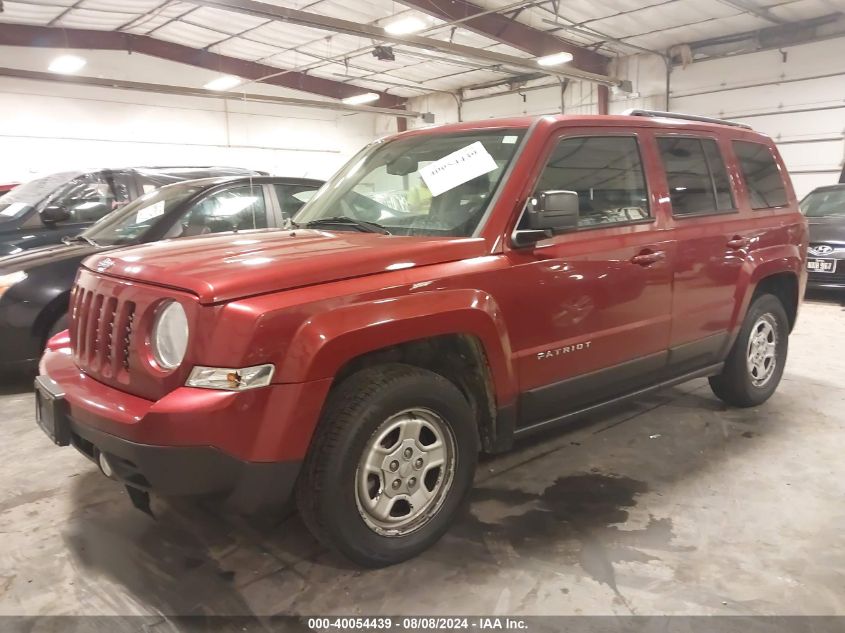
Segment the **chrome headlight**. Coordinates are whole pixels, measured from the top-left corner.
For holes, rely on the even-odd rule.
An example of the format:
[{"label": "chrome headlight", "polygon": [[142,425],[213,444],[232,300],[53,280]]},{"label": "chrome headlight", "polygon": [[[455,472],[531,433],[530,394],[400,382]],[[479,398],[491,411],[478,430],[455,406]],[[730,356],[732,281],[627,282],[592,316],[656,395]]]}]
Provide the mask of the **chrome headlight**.
[{"label": "chrome headlight", "polygon": [[186,382],[187,386],[211,389],[238,391],[270,385],[274,371],[274,365],[266,364],[239,369],[206,367],[198,366],[193,369]]},{"label": "chrome headlight", "polygon": [[187,317],[182,305],[175,301],[169,301],[161,305],[156,315],[152,331],[152,349],[156,362],[161,368],[170,370],[179,366],[184,359],[187,348],[189,331]]}]

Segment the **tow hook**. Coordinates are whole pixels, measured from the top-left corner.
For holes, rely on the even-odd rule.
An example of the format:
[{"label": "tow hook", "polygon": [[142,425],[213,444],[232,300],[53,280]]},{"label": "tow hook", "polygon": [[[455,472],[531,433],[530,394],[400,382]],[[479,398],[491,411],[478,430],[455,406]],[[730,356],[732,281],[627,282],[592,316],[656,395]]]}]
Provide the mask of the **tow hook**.
[{"label": "tow hook", "polygon": [[155,520],[155,517],[150,506],[150,497],[149,493],[143,490],[127,485],[126,489],[130,499],[134,507],[148,515]]}]

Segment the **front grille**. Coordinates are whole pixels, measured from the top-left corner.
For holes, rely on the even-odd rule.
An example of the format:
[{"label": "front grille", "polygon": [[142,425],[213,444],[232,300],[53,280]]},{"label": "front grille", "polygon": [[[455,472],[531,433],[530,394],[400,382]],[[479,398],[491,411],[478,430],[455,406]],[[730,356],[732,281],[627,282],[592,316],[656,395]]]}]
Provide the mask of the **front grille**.
[{"label": "front grille", "polygon": [[[843,246],[838,244],[830,244],[822,242],[811,242],[808,246],[808,256],[813,257],[828,258],[836,256],[837,252],[843,250]],[[819,253],[815,253],[814,250],[821,247],[824,249],[828,248],[833,249],[828,252]]]},{"label": "front grille", "polygon": [[190,322],[195,318],[196,303],[193,298],[185,293],[133,281],[101,275],[82,267],[79,272],[70,302],[70,327],[71,349],[75,363],[80,370],[93,379],[130,394],[149,400],[156,400],[184,384],[192,365],[188,359],[175,371],[164,371],[159,369],[149,354],[145,334],[150,331],[158,308],[165,300],[177,300],[185,308]]},{"label": "front grille", "polygon": [[[826,284],[845,285],[845,260],[838,261],[837,271],[832,273],[826,273],[808,272],[808,282],[812,284]],[[840,267],[844,268],[840,273]]]},{"label": "front grille", "polygon": [[75,361],[80,367],[98,374],[105,378],[120,379],[129,369],[129,351],[131,330],[136,307],[133,301],[120,301],[116,296],[109,296],[77,286],[72,299],[71,318],[71,345]]}]

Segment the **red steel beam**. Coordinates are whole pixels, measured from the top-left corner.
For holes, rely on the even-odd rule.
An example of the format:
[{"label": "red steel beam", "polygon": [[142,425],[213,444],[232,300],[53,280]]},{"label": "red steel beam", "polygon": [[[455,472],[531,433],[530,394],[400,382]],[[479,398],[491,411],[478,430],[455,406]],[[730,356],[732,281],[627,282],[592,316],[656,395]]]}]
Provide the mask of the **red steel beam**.
[{"label": "red steel beam", "polygon": [[607,74],[608,58],[593,51],[562,39],[553,34],[527,25],[497,13],[489,13],[467,20],[468,17],[486,10],[482,7],[465,0],[399,0],[403,4],[417,9],[442,20],[451,21],[462,20],[460,27],[470,30],[538,57],[564,51],[571,53],[573,57],[571,65],[585,71],[601,74]]},{"label": "red steel beam", "polygon": [[597,85],[598,109],[598,114],[605,115],[609,114],[609,90],[607,86],[603,85]]},{"label": "red steel beam", "polygon": [[[253,80],[259,80],[264,83],[337,99],[353,96],[370,90],[353,85],[264,64],[222,55],[142,35],[113,31],[56,28],[14,24],[0,24],[0,45],[73,49],[114,50],[138,53]],[[379,100],[371,104],[378,107],[403,108],[406,99],[380,92]]]}]

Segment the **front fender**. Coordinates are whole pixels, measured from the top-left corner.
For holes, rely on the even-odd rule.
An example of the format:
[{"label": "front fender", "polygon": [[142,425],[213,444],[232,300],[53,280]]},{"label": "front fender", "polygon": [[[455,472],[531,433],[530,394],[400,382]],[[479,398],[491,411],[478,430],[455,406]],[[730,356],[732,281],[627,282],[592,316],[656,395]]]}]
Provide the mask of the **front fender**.
[{"label": "front fender", "polygon": [[298,330],[279,367],[275,380],[279,382],[304,382],[334,377],[345,364],[358,356],[399,344],[441,335],[460,334],[475,336],[481,343],[485,352],[496,392],[496,398],[500,405],[512,401],[515,396],[516,382],[511,359],[511,349],[503,317],[493,297],[481,290],[458,289],[418,293],[396,298],[381,299],[346,305],[313,316],[305,321]]}]

